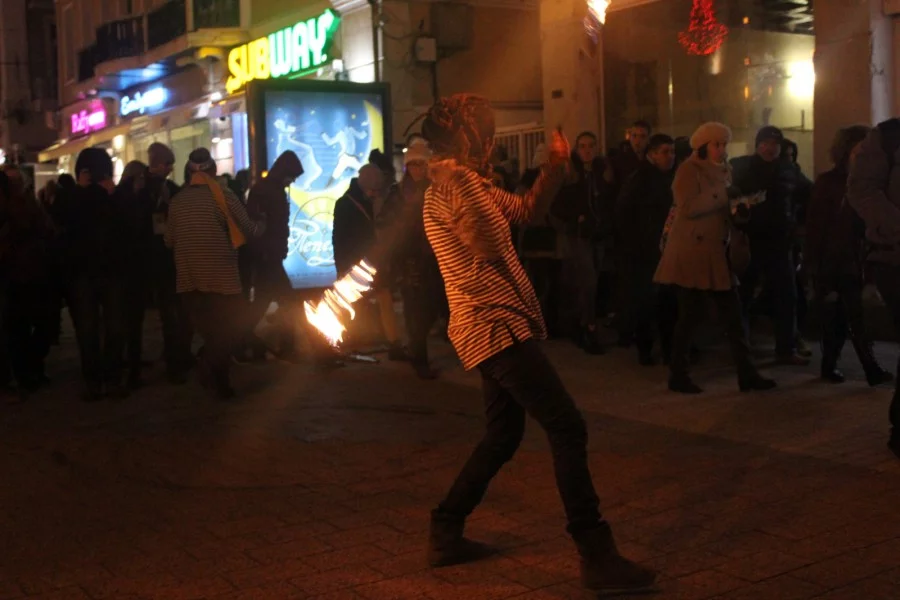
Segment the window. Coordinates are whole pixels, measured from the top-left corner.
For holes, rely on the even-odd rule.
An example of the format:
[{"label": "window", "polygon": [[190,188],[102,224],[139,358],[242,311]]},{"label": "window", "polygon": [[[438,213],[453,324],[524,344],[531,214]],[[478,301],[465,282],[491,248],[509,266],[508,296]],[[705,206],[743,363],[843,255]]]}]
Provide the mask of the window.
[{"label": "window", "polygon": [[75,30],[72,4],[65,4],[61,10],[61,28],[59,33],[60,37],[58,51],[62,58],[62,63],[63,83],[69,83],[75,80],[77,73],[77,53],[78,49],[76,40],[74,34]]}]

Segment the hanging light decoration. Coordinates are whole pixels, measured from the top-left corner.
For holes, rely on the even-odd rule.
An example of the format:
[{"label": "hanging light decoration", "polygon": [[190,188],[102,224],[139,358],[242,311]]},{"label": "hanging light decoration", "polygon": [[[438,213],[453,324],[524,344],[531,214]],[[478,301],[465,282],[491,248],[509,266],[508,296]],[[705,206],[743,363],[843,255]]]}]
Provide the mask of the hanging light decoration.
[{"label": "hanging light decoration", "polygon": [[600,28],[605,24],[606,13],[610,4],[610,0],[587,0],[588,15],[584,18],[584,25],[586,33],[590,36],[595,43],[598,41]]},{"label": "hanging light decoration", "polygon": [[699,56],[710,55],[720,48],[728,32],[727,27],[716,20],[713,0],[693,0],[688,28],[678,34],[678,40],[688,54]]}]

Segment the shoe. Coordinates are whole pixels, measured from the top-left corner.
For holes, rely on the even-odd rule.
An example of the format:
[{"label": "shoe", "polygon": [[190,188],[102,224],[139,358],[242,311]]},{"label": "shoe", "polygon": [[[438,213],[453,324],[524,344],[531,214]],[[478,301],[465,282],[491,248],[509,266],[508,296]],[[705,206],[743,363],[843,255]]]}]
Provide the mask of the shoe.
[{"label": "shoe", "polygon": [[657,573],[620,555],[608,524],[603,523],[597,528],[572,535],[580,557],[580,572],[582,585],[587,589],[605,595],[619,595],[655,592]]},{"label": "shoe", "polygon": [[673,392],[690,395],[694,395],[703,393],[703,389],[698,386],[687,376],[681,377],[670,377],[668,385],[669,390]]},{"label": "shoe", "polygon": [[465,520],[461,518],[444,514],[434,509],[431,519],[427,556],[428,564],[434,568],[442,567],[472,562],[486,558],[496,553],[495,549],[485,544],[467,539],[463,535]]},{"label": "shoe", "polygon": [[866,378],[869,386],[874,387],[887,383],[892,382],[894,378],[893,374],[886,370],[876,363],[872,368],[866,370]]},{"label": "shoe", "polygon": [[739,388],[741,392],[762,391],[767,391],[777,387],[777,383],[773,380],[761,376],[757,374],[756,376],[739,381]]},{"label": "shoe", "polygon": [[798,337],[795,342],[796,350],[796,354],[804,358],[808,358],[812,357],[813,353],[812,349],[806,341],[802,338]]},{"label": "shoe", "polygon": [[438,374],[436,370],[432,369],[427,363],[422,363],[418,364],[414,364],[413,367],[417,375],[420,379],[427,380],[434,380],[438,378]]},{"label": "shoe", "polygon": [[390,345],[388,352],[388,356],[389,360],[398,362],[403,361],[407,361],[408,357],[407,353],[404,347],[398,342],[395,342]]},{"label": "shoe", "polygon": [[107,383],[105,387],[105,395],[111,399],[116,400],[121,400],[129,396],[130,392],[128,388],[117,380],[116,382]]},{"label": "shoe", "polygon": [[578,345],[588,354],[597,356],[605,354],[605,351],[597,339],[596,330],[592,330],[585,328],[582,333],[581,338],[581,343]]},{"label": "shoe", "polygon": [[835,368],[825,368],[823,367],[821,371],[821,377],[824,381],[835,384],[841,384],[845,382],[846,378],[844,374],[839,370]]},{"label": "shoe", "polygon": [[792,354],[788,355],[777,356],[774,362],[778,365],[789,366],[808,366],[811,360],[796,353]]}]

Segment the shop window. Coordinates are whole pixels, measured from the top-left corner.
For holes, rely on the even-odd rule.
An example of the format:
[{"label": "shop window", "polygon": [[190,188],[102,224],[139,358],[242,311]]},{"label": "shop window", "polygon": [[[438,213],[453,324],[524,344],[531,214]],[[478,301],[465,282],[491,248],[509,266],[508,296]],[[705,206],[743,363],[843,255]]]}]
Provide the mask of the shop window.
[{"label": "shop window", "polygon": [[169,132],[170,146],[176,158],[176,163],[173,178],[179,184],[185,183],[184,168],[192,151],[201,147],[210,148],[211,140],[210,125],[208,121],[199,121],[186,126],[174,129]]}]

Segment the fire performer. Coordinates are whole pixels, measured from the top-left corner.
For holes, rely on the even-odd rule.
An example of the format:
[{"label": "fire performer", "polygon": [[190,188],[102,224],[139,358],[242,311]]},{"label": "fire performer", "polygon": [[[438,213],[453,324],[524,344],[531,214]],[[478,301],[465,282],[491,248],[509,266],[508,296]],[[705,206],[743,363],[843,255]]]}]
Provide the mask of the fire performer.
[{"label": "fire performer", "polygon": [[550,147],[551,158],[531,190],[522,197],[490,185],[489,160],[494,143],[494,113],[485,98],[469,95],[457,95],[437,101],[423,120],[422,132],[433,148],[432,172],[433,184],[426,194],[424,208],[425,229],[444,278],[451,312],[449,335],[465,369],[479,368],[482,378],[487,430],[444,499],[432,513],[428,557],[431,566],[437,567],[478,560],[492,551],[486,546],[463,537],[465,520],[479,504],[492,478],[517,450],[524,433],[526,413],[532,416],[548,434],[557,482],[568,520],[568,530],[580,555],[582,583],[589,589],[606,592],[638,592],[653,588],[656,574],[619,555],[610,527],[601,515],[587,460],[587,431],[585,421],[538,342],[547,335],[538,300],[511,242],[510,223],[529,223],[537,205],[546,206],[569,173],[569,145],[561,133],[555,135]]}]

